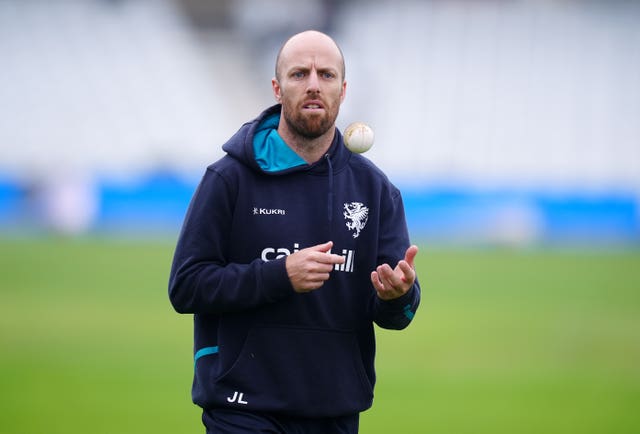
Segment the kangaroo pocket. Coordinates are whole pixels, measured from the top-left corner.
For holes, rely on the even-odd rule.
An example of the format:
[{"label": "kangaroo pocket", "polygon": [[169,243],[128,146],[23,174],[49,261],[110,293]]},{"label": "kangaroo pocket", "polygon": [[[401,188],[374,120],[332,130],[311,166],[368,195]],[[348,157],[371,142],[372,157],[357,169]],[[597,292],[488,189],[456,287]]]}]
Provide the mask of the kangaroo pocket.
[{"label": "kangaroo pocket", "polygon": [[251,410],[272,411],[311,417],[334,416],[359,412],[371,407],[373,396],[373,388],[365,373],[355,333],[330,330],[306,329],[270,326],[252,329],[249,333],[239,357],[230,369],[216,380],[216,401],[218,405],[243,407]]}]

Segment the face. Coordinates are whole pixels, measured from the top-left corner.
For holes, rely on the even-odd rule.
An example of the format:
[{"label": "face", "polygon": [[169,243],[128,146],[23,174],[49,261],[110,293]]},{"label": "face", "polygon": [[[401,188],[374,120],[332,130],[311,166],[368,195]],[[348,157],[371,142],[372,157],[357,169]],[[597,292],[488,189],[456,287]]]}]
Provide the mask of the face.
[{"label": "face", "polygon": [[272,82],[275,97],[282,105],[283,118],[290,132],[305,139],[312,139],[322,136],[334,127],[340,105],[344,99],[346,86],[343,75],[344,65],[341,53],[333,41],[326,35],[316,32],[306,32],[295,36],[286,43],[281,52],[278,62],[278,75]]}]

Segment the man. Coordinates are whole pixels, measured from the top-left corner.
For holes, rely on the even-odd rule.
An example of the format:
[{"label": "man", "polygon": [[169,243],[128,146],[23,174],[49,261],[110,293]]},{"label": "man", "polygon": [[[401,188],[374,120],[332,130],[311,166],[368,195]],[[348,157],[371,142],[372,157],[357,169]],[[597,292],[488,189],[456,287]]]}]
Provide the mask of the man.
[{"label": "man", "polygon": [[409,324],[419,304],[420,292],[413,264],[418,248],[410,245],[400,193],[380,170],[367,159],[347,150],[335,123],[346,89],[343,53],[329,36],[312,30],[291,36],[278,53],[272,87],[278,104],[264,111],[257,119],[246,124],[222,147],[227,155],[208,167],[189,207],[176,249],[169,282],[169,297],[177,312],[194,314],[194,344],[195,372],[192,393],[193,401],[203,408],[203,421],[208,433],[357,433],[360,412],[370,407],[373,399],[375,342],[373,323],[388,329],[402,329]]}]

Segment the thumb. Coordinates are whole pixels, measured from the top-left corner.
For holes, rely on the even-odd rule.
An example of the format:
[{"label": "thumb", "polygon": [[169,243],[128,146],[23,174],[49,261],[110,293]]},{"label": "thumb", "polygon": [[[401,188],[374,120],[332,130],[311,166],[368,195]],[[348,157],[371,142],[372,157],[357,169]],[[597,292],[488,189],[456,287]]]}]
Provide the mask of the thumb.
[{"label": "thumb", "polygon": [[329,241],[327,242],[309,247],[310,250],[317,251],[325,253],[329,252],[333,246],[333,241]]},{"label": "thumb", "polygon": [[416,245],[411,245],[407,250],[405,254],[405,261],[409,264],[411,268],[415,268],[414,265],[414,261],[419,249]]}]

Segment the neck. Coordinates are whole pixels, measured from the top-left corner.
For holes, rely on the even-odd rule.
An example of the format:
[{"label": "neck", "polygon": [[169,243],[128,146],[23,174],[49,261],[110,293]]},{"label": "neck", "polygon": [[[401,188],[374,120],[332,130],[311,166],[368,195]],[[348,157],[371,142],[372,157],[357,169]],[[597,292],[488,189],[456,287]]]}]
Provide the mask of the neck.
[{"label": "neck", "polygon": [[290,148],[294,151],[309,164],[312,164],[320,160],[328,151],[333,141],[335,133],[335,126],[329,129],[327,132],[320,136],[312,139],[306,138],[292,132],[287,128],[283,126],[283,122],[281,121],[277,131],[280,136]]}]

